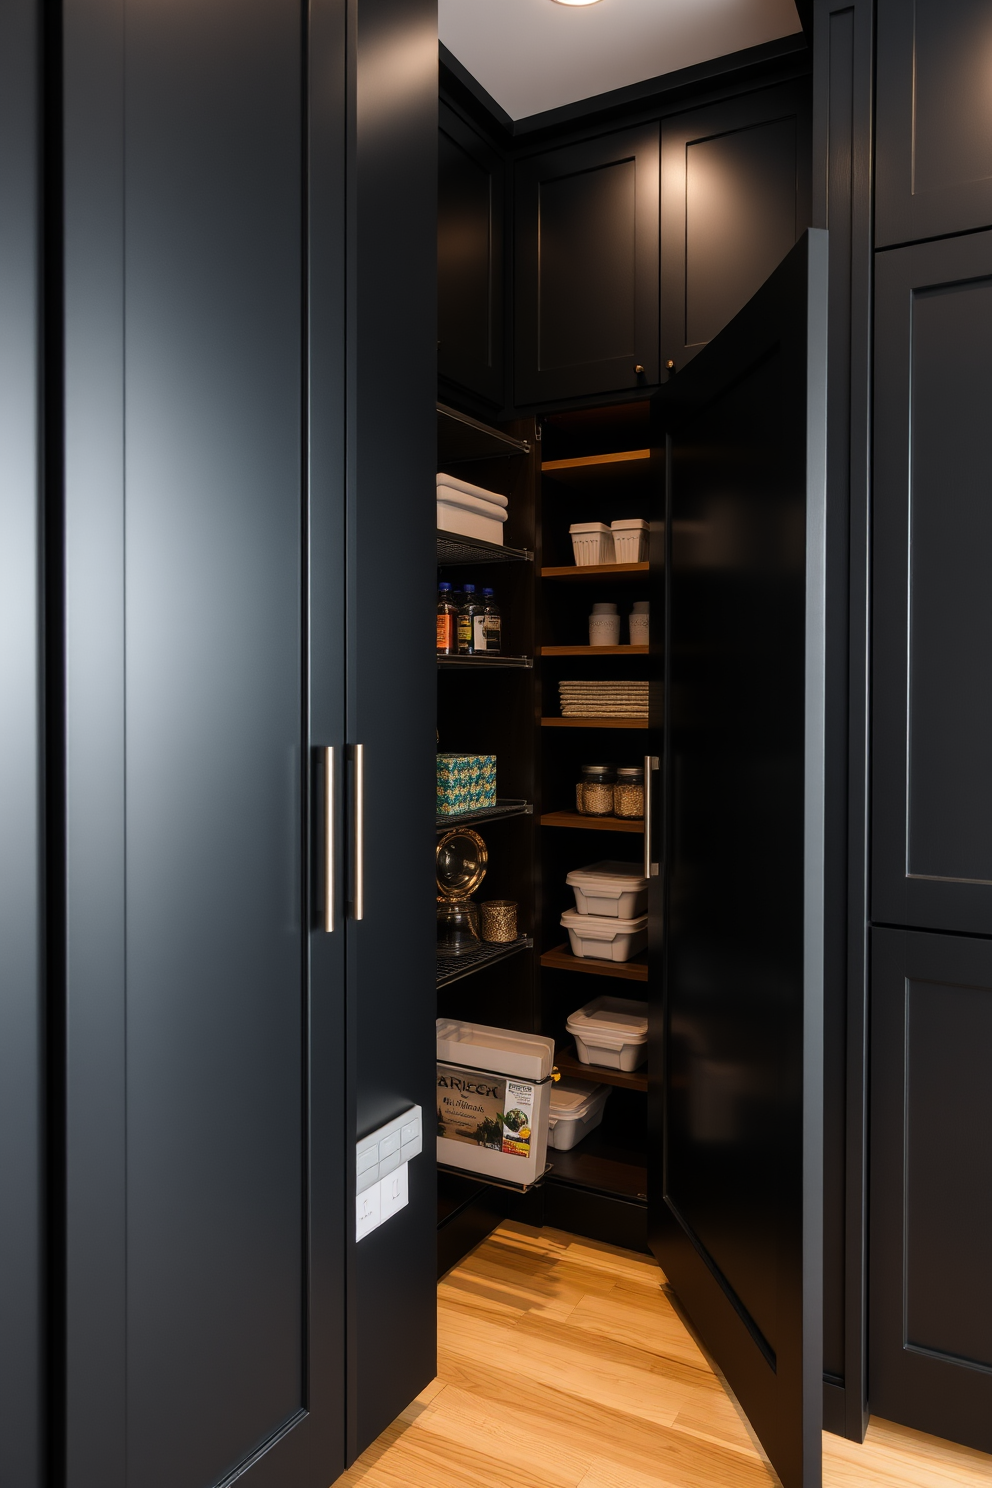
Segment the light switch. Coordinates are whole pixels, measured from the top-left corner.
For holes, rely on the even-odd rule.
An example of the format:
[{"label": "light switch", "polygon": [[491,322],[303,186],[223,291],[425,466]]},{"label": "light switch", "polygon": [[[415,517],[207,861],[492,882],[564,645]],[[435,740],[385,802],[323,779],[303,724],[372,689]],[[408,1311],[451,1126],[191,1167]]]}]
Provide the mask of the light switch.
[{"label": "light switch", "polygon": [[384,1223],[390,1217],[408,1204],[408,1164],[403,1164],[381,1181],[380,1188],[380,1223]]},{"label": "light switch", "polygon": [[377,1183],[356,1196],[356,1241],[360,1241],[381,1224],[381,1185]]},{"label": "light switch", "polygon": [[413,1106],[373,1133],[369,1133],[356,1144],[356,1240],[360,1241],[409,1202],[408,1162],[422,1151],[422,1114],[420,1106]]}]

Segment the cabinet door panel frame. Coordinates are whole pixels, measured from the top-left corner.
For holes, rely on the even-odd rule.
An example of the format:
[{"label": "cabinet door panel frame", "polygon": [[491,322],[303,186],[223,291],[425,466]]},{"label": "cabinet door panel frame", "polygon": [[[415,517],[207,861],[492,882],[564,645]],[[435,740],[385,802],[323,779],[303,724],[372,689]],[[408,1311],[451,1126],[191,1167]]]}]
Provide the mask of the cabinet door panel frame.
[{"label": "cabinet door panel frame", "polygon": [[[662,281],[661,306],[661,341],[663,365],[677,372],[700,350],[705,341],[687,342],[686,314],[687,286],[687,154],[689,146],[786,120],[795,120],[795,242],[811,221],[811,127],[808,80],[802,79],[667,118],[662,124],[661,167]],[[769,262],[764,274],[770,274],[776,265]],[[764,275],[753,285],[753,293],[759,289]]]},{"label": "cabinet door panel frame", "polygon": [[[912,368],[914,299],[920,292],[948,290],[992,279],[992,232],[904,248],[877,256],[876,273],[873,600],[872,920],[878,923],[983,934],[992,934],[992,882],[973,881],[971,876],[926,876],[910,872],[910,745],[912,728],[910,606],[913,575],[911,534],[914,398]],[[914,416],[925,419],[928,411],[920,408]]]},{"label": "cabinet door panel frame", "polygon": [[[922,1052],[913,1044],[913,989],[929,983],[939,995],[941,986],[992,1000],[992,944],[985,940],[888,929],[872,930],[872,1151],[870,1269],[870,1356],[869,1393],[873,1414],[992,1453],[992,1370],[988,1362],[955,1357],[913,1338],[913,1197],[908,1184],[917,1154],[932,1163],[940,1157],[919,1150],[927,1143],[927,1120],[913,1121],[913,1073]],[[929,1225],[942,1222],[942,1206],[929,1203],[929,1192],[922,1197]],[[980,1240],[973,1233],[965,1238],[973,1254]],[[970,1147],[976,1137],[970,1125],[967,1139]],[[972,1091],[976,1105],[982,1102],[982,1092]],[[992,1338],[992,1320],[984,1323]],[[919,1091],[922,1100],[935,1092]]]},{"label": "cabinet door panel frame", "polygon": [[[659,296],[659,206],[658,125],[654,123],[612,133],[575,145],[566,146],[518,161],[515,171],[515,241],[514,264],[515,304],[514,399],[520,407],[563,399],[631,390],[656,384],[659,379],[658,328]],[[540,194],[543,184],[633,160],[635,164],[633,345],[631,353],[543,370],[540,364],[541,256]]]},{"label": "cabinet door panel frame", "polygon": [[[920,0],[878,0],[877,41],[876,246],[883,247],[992,226],[992,173],[966,181],[941,180],[939,185],[923,190],[917,189],[919,139],[917,134],[918,114],[917,18]],[[947,6],[939,3],[940,23],[953,32],[955,20],[947,17]],[[961,50],[974,59],[977,50],[971,41],[961,37]],[[948,141],[948,150],[953,155],[953,141]]]}]

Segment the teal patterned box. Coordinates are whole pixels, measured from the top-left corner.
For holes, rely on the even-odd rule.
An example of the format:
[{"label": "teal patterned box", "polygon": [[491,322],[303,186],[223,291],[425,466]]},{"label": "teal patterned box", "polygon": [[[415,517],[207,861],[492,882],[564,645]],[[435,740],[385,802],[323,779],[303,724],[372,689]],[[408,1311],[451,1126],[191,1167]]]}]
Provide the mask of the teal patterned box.
[{"label": "teal patterned box", "polygon": [[438,815],[454,816],[467,812],[490,808],[496,806],[496,757],[491,755],[480,756],[438,753],[437,758],[437,780],[436,811]]}]

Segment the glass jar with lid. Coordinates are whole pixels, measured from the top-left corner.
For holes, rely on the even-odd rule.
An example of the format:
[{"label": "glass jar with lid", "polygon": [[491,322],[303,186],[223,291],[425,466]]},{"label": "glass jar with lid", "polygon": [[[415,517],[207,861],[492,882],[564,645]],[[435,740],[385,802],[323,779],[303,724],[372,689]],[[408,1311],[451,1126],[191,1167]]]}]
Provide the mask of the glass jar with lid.
[{"label": "glass jar with lid", "polygon": [[581,767],[581,778],[576,787],[576,808],[579,813],[592,816],[609,816],[614,814],[614,785],[616,778],[615,767],[611,764],[590,764]]},{"label": "glass jar with lid", "polygon": [[478,905],[469,897],[480,887],[486,875],[488,856],[485,842],[477,833],[466,827],[455,827],[444,832],[436,847],[437,919],[437,950],[439,955],[456,956],[480,949]]},{"label": "glass jar with lid", "polygon": [[616,783],[614,789],[614,810],[617,817],[629,819],[641,819],[644,815],[644,771],[642,767],[620,767],[617,772]]}]

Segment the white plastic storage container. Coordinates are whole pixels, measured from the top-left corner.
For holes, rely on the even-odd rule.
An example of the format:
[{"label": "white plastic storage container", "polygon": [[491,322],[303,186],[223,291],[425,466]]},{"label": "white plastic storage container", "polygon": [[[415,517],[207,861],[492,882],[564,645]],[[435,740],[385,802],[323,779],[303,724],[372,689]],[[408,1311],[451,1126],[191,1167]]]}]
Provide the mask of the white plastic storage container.
[{"label": "white plastic storage container", "polygon": [[602,1122],[606,1100],[610,1093],[609,1087],[601,1084],[591,1085],[582,1081],[564,1078],[552,1087],[550,1109],[548,1146],[559,1151],[569,1150],[574,1147]]},{"label": "white plastic storage container", "polygon": [[648,916],[644,914],[629,919],[581,913],[575,910],[566,910],[561,917],[560,923],[568,932],[573,954],[578,957],[587,957],[623,963],[646,948]]},{"label": "white plastic storage container", "polygon": [[448,1019],[437,1019],[437,1159],[441,1163],[526,1188],[542,1176],[545,1171],[554,1040]]},{"label": "white plastic storage container", "polygon": [[438,485],[437,489],[436,515],[437,527],[442,531],[503,545],[503,525],[507,519],[507,510],[494,502],[481,499],[450,487]]},{"label": "white plastic storage container", "polygon": [[610,916],[627,920],[633,919],[647,911],[648,882],[641,864],[605,860],[572,872],[566,876],[566,884],[574,890],[577,911],[583,915]]},{"label": "white plastic storage container", "polygon": [[630,1072],[640,1066],[647,1057],[648,1011],[646,1002],[604,996],[595,999],[568,1017],[566,1027],[575,1040],[576,1054],[581,1063]]},{"label": "white plastic storage container", "polygon": [[611,523],[616,563],[647,562],[649,525],[645,519],[622,519]]},{"label": "white plastic storage container", "polygon": [[572,524],[569,529],[572,542],[574,559],[577,566],[603,565],[614,563],[614,541],[610,527],[603,523],[594,522]]}]

